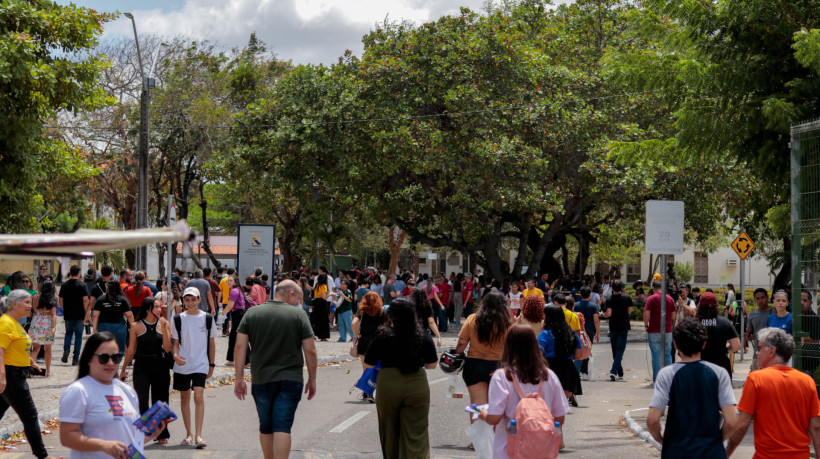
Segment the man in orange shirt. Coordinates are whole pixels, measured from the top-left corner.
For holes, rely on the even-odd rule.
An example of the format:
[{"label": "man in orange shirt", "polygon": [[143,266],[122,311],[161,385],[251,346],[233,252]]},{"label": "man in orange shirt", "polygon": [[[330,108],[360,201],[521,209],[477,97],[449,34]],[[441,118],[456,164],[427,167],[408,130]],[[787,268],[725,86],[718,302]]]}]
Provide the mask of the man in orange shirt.
[{"label": "man in orange shirt", "polygon": [[523,298],[526,298],[531,295],[536,294],[543,296],[544,294],[542,290],[538,289],[535,285],[534,278],[528,277],[526,281],[526,288],[522,292]]},{"label": "man in orange shirt", "polygon": [[809,442],[813,444],[815,451],[820,451],[820,405],[814,381],[810,376],[787,365],[794,352],[794,339],[779,328],[765,328],[759,332],[758,361],[759,370],[750,373],[747,378],[739,404],[738,426],[730,436],[726,449],[728,456],[732,453],[745,436],[750,424],[754,420],[755,459],[778,458],[809,458]]}]

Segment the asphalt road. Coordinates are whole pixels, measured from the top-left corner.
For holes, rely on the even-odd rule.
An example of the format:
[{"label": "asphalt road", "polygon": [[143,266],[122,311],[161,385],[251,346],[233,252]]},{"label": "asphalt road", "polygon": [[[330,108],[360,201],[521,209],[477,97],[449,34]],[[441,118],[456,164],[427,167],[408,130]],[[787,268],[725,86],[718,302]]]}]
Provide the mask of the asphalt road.
[{"label": "asphalt road", "polygon": [[[567,448],[560,456],[570,458],[597,458],[606,457],[649,458],[659,457],[659,452],[633,434],[620,423],[624,410],[647,406],[653,391],[644,387],[649,375],[647,368],[648,350],[645,342],[630,342],[627,347],[625,362],[626,380],[621,382],[610,382],[607,375],[611,360],[609,343],[594,345],[594,380],[583,384],[584,395],[578,398],[580,405],[568,415],[564,432]],[[340,458],[381,457],[375,405],[357,400],[357,391],[350,395],[349,390],[361,374],[361,366],[357,361],[319,368],[317,397],[310,401],[303,399],[297,412],[293,433],[292,458]],[[167,446],[149,445],[145,451],[147,457],[182,458],[200,457],[261,458],[258,442],[258,421],[252,399],[237,401],[231,386],[206,390],[206,417],[203,434],[209,445],[206,449],[198,450],[177,444],[185,434],[181,420],[170,424],[171,440]],[[427,372],[431,390],[430,425],[429,430],[433,457],[477,457],[467,446],[470,441],[464,431],[468,424],[467,414],[462,410],[470,401],[446,398],[445,374],[438,369]],[[69,452],[59,444],[59,432],[54,432],[44,438],[51,454],[69,456]],[[3,458],[30,457],[25,444],[20,451],[2,454]],[[172,409],[178,410],[180,398],[176,394],[171,401]]]}]

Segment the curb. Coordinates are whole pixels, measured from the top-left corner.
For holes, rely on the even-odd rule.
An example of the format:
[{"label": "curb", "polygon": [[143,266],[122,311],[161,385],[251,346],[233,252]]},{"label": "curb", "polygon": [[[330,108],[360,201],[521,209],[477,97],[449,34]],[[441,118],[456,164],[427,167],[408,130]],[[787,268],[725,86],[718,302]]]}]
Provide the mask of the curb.
[{"label": "curb", "polygon": [[[628,335],[627,338],[627,342],[636,341],[647,341],[648,337],[647,338],[647,334],[640,334],[638,335]],[[602,335],[600,338],[600,343],[608,343],[611,341],[608,335]]]},{"label": "curb", "polygon": [[[24,427],[22,423],[18,421],[10,425],[0,428],[0,438],[23,431]],[[49,420],[59,417],[59,410],[53,410],[46,412],[42,413],[38,413],[38,418],[40,422],[40,428],[42,431],[45,427],[44,423]]]},{"label": "curb", "polygon": [[655,447],[658,451],[662,451],[662,446],[653,438],[649,432],[641,427],[637,422],[632,419],[630,410],[624,411],[624,419],[627,425],[631,431],[646,442]]}]

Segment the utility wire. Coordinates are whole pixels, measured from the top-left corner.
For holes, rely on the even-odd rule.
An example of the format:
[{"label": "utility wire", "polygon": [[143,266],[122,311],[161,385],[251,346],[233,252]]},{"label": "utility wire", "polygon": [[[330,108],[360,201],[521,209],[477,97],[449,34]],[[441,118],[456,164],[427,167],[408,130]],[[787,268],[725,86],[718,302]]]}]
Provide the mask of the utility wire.
[{"label": "utility wire", "polygon": [[[552,106],[568,105],[576,103],[598,101],[660,92],[660,90],[649,90],[636,92],[605,96],[599,96],[582,99],[573,99],[564,101],[548,103],[519,105],[496,108],[480,109],[457,112],[450,112],[421,115],[408,115],[393,117],[372,118],[334,121],[301,122],[297,123],[257,124],[250,125],[239,122],[233,125],[200,125],[178,126],[151,126],[151,130],[202,129],[232,129],[236,128],[247,129],[262,129],[282,127],[298,127],[334,125],[345,125],[378,122],[403,121],[422,119],[468,115],[508,111],[526,110],[536,108],[546,108]],[[50,129],[104,130],[123,130],[123,127],[97,127],[81,125],[46,125],[45,128]]]}]

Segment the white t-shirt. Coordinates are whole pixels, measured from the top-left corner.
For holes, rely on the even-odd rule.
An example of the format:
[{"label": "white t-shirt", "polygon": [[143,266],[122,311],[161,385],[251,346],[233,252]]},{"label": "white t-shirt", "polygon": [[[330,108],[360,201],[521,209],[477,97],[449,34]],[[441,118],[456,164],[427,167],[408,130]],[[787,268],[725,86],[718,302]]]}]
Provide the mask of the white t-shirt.
[{"label": "white t-shirt", "polygon": [[[174,373],[187,374],[193,374],[198,373],[207,374],[209,371],[208,342],[208,335],[206,331],[206,313],[200,310],[196,315],[189,315],[187,310],[178,315],[181,319],[181,329],[182,337],[180,343],[179,353],[185,360],[185,365],[181,366],[175,362],[173,369]],[[210,336],[213,340],[217,335],[216,320],[212,320]],[[180,339],[177,333],[176,327],[173,322],[171,325],[173,339]]]},{"label": "white t-shirt", "polygon": [[[504,415],[501,421],[496,428],[493,446],[493,459],[508,459],[507,450],[507,423],[514,418],[516,408],[520,399],[511,381],[506,378],[505,370],[503,368],[495,371],[491,379],[488,394],[489,398],[488,415]],[[541,396],[547,405],[553,417],[560,417],[566,415],[569,411],[568,402],[557,376],[552,370],[548,370],[549,378],[544,383]],[[539,386],[535,384],[524,384],[519,381],[522,391],[526,395],[535,392]]]},{"label": "white t-shirt", "polygon": [[523,295],[523,293],[519,291],[518,293],[511,293],[513,292],[508,293],[508,297],[510,300],[510,306],[509,306],[511,310],[516,310],[520,309],[521,305],[520,303]]},{"label": "white t-shirt", "polygon": [[[81,433],[91,438],[123,442],[126,446],[133,444],[138,451],[143,452],[144,436],[132,423],[140,417],[138,399],[134,389],[117,379],[112,380],[112,384],[102,384],[88,375],[67,386],[62,393],[60,400],[60,423],[81,423]],[[72,451],[70,458],[75,459],[111,459],[105,452],[86,452]]]}]

